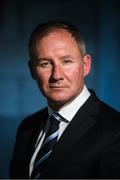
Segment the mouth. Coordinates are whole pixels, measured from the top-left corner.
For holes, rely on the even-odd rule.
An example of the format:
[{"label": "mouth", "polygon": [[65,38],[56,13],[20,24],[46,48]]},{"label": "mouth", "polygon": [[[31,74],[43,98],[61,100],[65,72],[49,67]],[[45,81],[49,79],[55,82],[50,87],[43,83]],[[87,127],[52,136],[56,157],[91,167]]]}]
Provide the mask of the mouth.
[{"label": "mouth", "polygon": [[51,89],[62,89],[66,88],[66,86],[58,84],[50,84],[49,87]]},{"label": "mouth", "polygon": [[55,89],[59,89],[64,88],[66,87],[62,86],[51,85],[48,87]]}]

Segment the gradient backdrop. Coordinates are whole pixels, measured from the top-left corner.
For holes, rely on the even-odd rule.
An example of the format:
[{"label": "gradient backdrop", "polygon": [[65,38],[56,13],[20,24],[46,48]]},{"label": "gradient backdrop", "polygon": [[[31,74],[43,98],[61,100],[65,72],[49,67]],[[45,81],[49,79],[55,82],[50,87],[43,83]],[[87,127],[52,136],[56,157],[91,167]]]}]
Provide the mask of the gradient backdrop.
[{"label": "gradient backdrop", "polygon": [[14,145],[16,130],[19,124],[24,117],[40,109],[46,105],[46,101],[39,91],[35,82],[31,79],[27,64],[28,58],[27,44],[31,32],[36,25],[47,20],[66,20],[79,26],[83,32],[87,45],[88,52],[92,55],[93,61],[91,75],[85,80],[88,87],[94,89],[100,98],[113,107],[120,111],[120,43],[120,10],[119,1],[115,0],[75,0],[5,0],[1,0],[0,3],[0,178],[9,178],[9,173],[8,169]]}]

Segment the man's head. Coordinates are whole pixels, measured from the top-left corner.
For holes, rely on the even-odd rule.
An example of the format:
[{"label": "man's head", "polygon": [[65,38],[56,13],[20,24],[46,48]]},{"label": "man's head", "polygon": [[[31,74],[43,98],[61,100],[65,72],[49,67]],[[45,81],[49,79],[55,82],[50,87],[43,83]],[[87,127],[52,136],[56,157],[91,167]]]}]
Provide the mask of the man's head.
[{"label": "man's head", "polygon": [[86,54],[85,44],[81,35],[79,29],[68,23],[62,22],[50,22],[38,26],[33,32],[30,39],[29,44],[30,61],[29,62],[31,72],[33,77],[37,82],[40,89],[44,95],[47,99],[49,104],[53,109],[58,110],[63,106],[69,103],[82,91],[84,84],[84,77],[89,73],[91,66],[91,59],[90,55]]}]

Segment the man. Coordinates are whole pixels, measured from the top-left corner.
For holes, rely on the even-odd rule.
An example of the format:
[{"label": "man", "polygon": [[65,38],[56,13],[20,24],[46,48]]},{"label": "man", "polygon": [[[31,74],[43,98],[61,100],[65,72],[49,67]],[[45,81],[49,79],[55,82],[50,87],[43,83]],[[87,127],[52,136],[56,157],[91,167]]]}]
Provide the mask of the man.
[{"label": "man", "polygon": [[[90,55],[86,53],[85,44],[80,34],[79,29],[68,23],[64,22],[49,22],[37,26],[33,32],[30,39],[29,46],[30,60],[29,65],[32,76],[37,82],[39,87],[43,94],[47,99],[48,107],[26,118],[19,127],[12,161],[10,167],[10,174],[11,178],[50,178],[55,179],[62,178],[66,179],[75,178],[120,178],[120,113],[108,106],[97,98],[93,90],[88,90],[84,83],[84,78],[89,74],[91,67],[91,59]],[[43,155],[39,161],[39,157],[46,144],[50,142],[53,135],[46,138],[48,132],[52,121],[50,118],[52,114],[56,114],[59,120],[59,128],[54,134],[54,139],[57,135],[57,141],[50,151]],[[35,171],[36,166],[38,166],[37,170]]]}]

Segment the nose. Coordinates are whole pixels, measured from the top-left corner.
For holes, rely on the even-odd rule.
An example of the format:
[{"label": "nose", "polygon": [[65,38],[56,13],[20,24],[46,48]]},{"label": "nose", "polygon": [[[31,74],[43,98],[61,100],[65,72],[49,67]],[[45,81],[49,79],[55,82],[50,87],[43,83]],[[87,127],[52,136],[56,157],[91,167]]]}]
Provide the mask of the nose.
[{"label": "nose", "polygon": [[64,73],[62,67],[59,65],[55,65],[52,69],[52,71],[51,78],[57,81],[60,80],[64,79],[63,78]]}]

